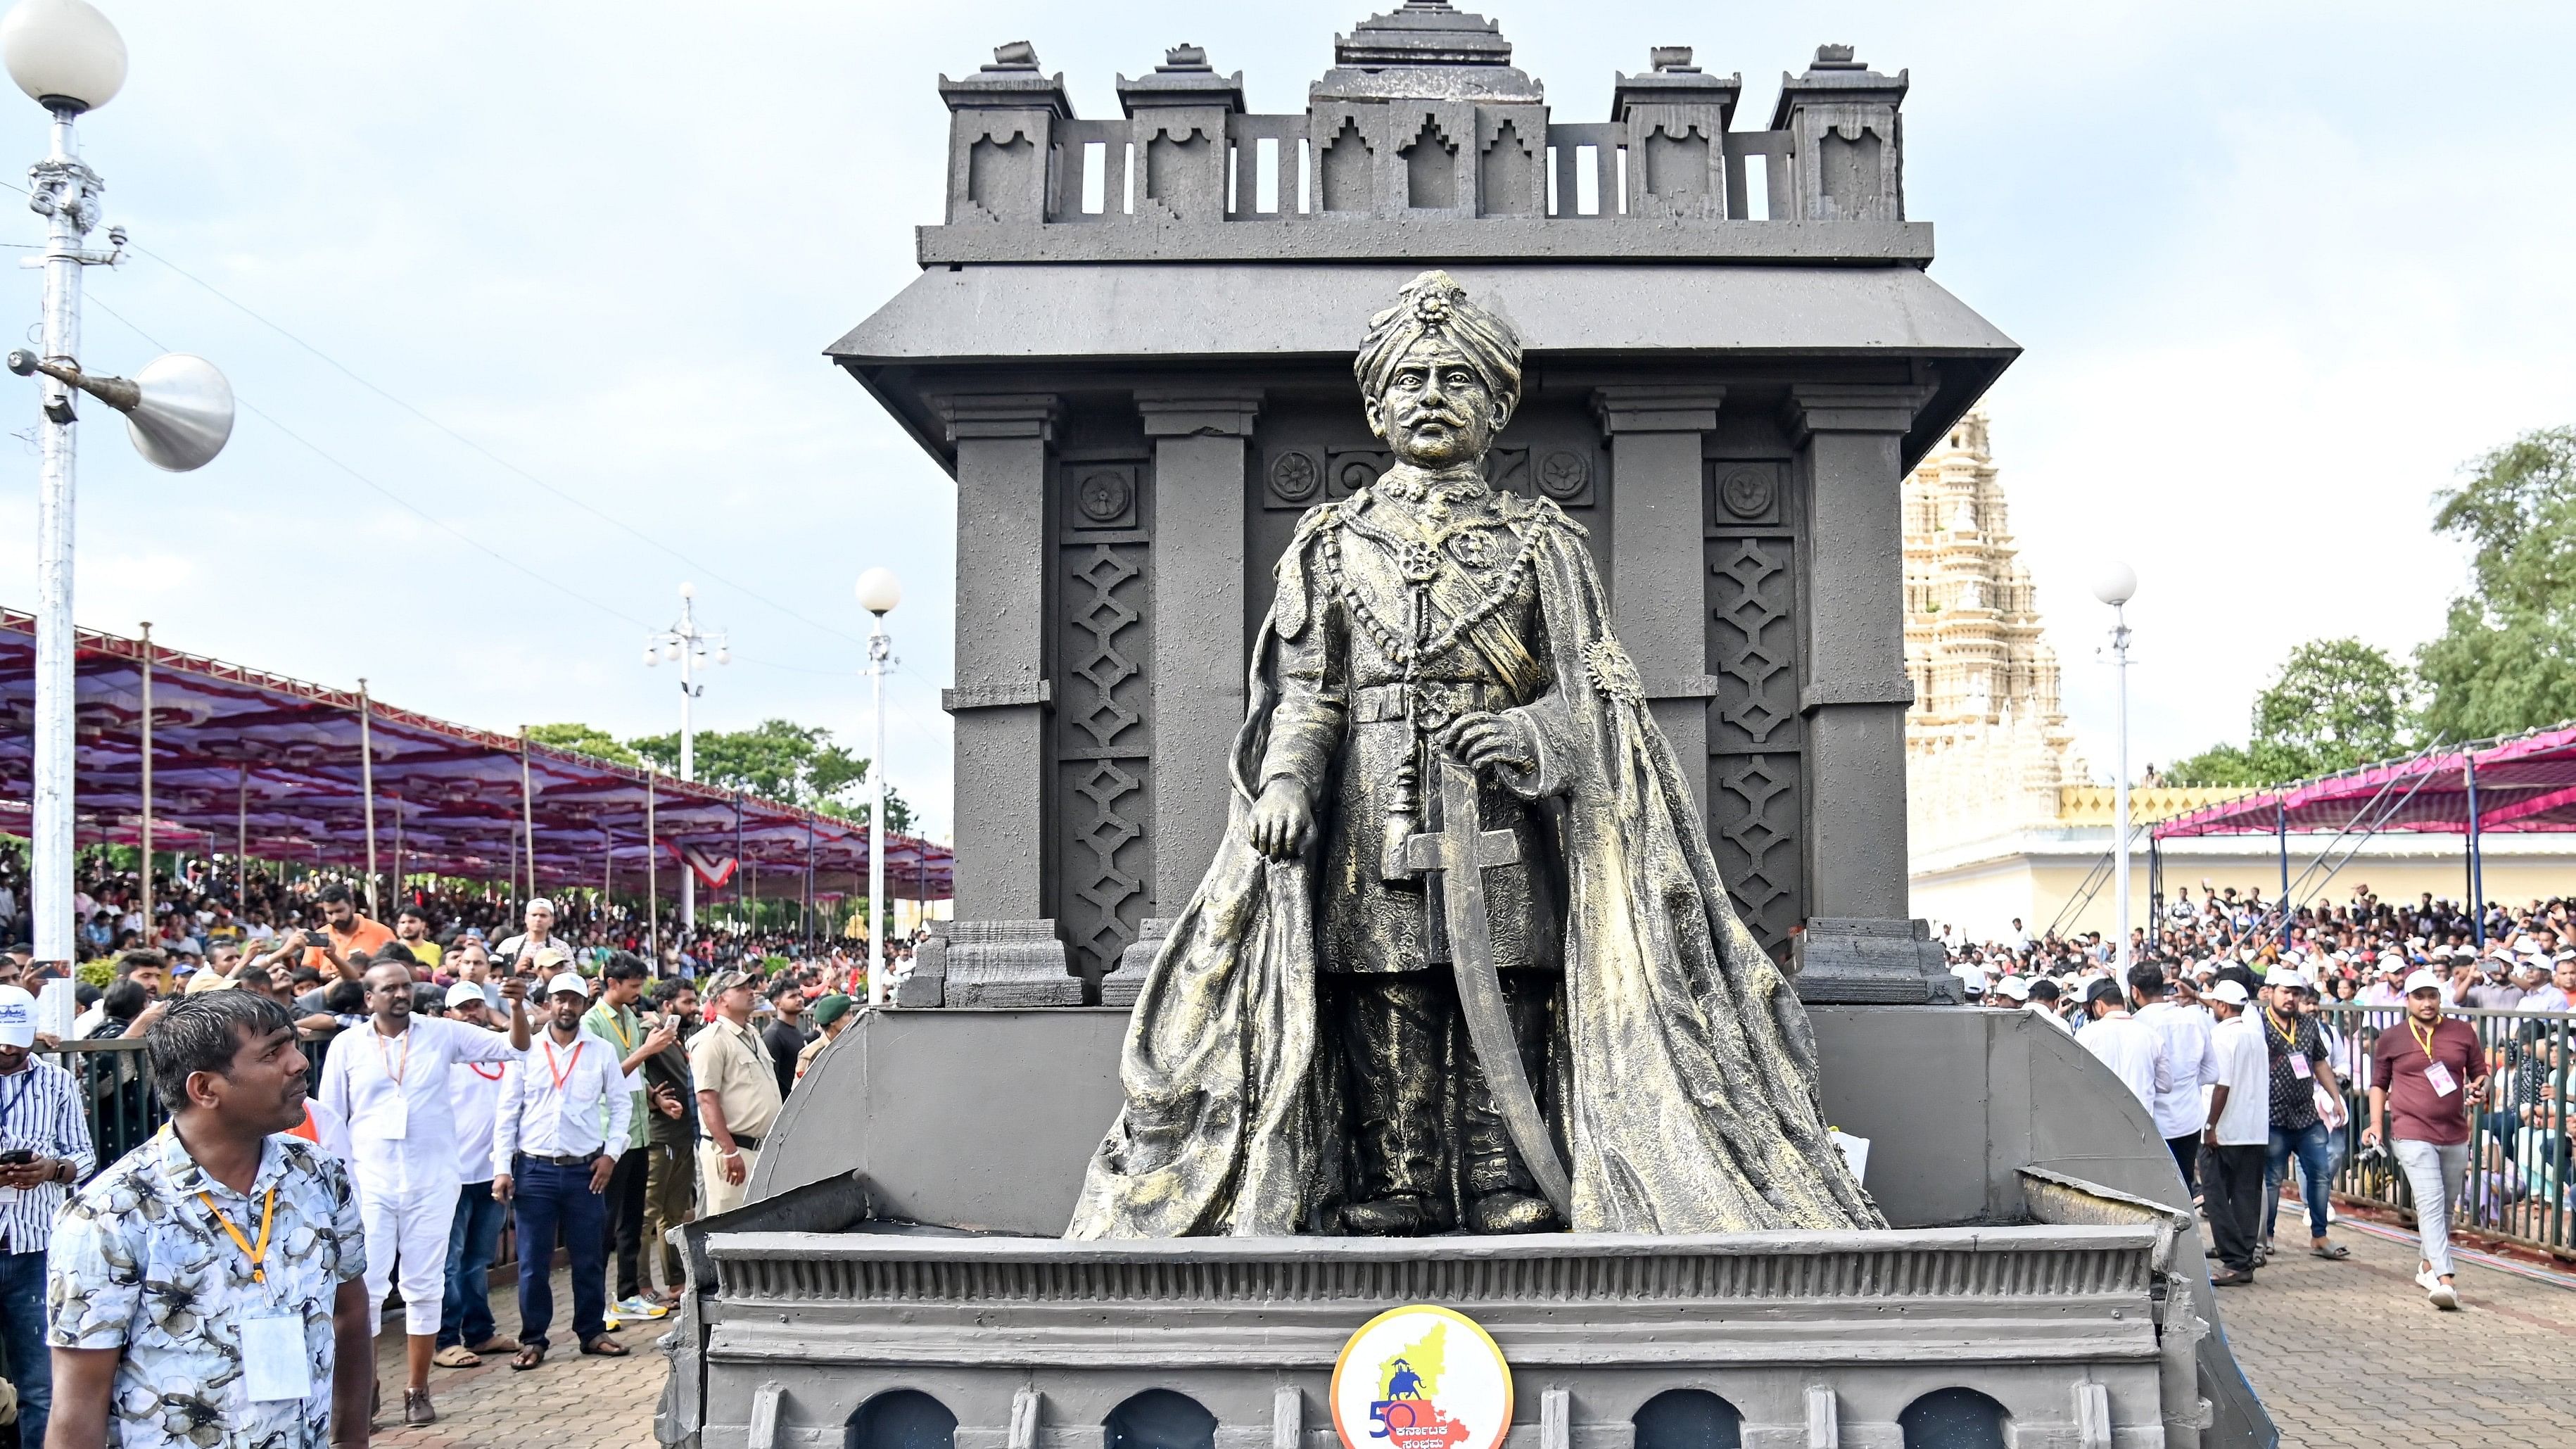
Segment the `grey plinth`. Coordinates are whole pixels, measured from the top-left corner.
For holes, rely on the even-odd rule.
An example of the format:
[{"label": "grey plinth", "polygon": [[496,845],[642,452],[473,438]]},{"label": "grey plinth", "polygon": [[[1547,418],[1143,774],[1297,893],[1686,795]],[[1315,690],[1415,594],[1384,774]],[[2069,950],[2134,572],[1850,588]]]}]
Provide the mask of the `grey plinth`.
[{"label": "grey plinth", "polygon": [[1812,919],[1792,943],[1799,998],[1813,1004],[1958,1004],[1962,999],[1962,982],[1950,971],[1943,948],[1930,937],[1927,923],[1921,919]]},{"label": "grey plinth", "polygon": [[715,1232],[703,1248],[723,1286],[708,1311],[705,1449],[834,1442],[871,1396],[897,1387],[929,1395],[956,1416],[955,1449],[1091,1449],[1114,1408],[1150,1388],[1183,1391],[1216,1417],[1219,1449],[1337,1449],[1327,1390],[1337,1354],[1356,1327],[1386,1308],[1433,1301],[1475,1317],[1513,1365],[1516,1398],[1508,1449],[1631,1449],[1637,1412],[1654,1396],[1682,1386],[1715,1394],[1740,1412],[1746,1449],[1901,1445],[1900,1414],[1927,1393],[1964,1388],[1989,1396],[2008,1414],[2014,1444],[2082,1449],[2173,1449],[2200,1441],[2191,1295],[2164,1292],[2177,1241],[2169,1226],[2143,1213],[2130,1220],[1974,1228],[1693,1237],[1544,1235],[1501,1239],[1214,1239],[1097,1243],[814,1232]]},{"label": "grey plinth", "polygon": [[1068,973],[1064,948],[1052,920],[949,921],[943,934],[933,938],[935,958],[927,964],[941,982],[942,1000],[934,1004],[962,1007],[1027,1007],[1081,1004],[1082,981]]},{"label": "grey plinth", "polygon": [[1132,1006],[1155,956],[1168,936],[1172,921],[1170,917],[1148,917],[1139,924],[1137,940],[1124,950],[1114,971],[1101,980],[1099,1005],[1111,1007]]}]

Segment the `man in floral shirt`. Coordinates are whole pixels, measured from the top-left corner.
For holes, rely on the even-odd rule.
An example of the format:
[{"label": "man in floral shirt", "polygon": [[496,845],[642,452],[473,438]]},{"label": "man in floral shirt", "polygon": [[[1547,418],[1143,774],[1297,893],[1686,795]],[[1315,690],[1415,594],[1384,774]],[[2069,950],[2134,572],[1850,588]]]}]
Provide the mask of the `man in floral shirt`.
[{"label": "man in floral shirt", "polygon": [[144,1039],[154,1086],[172,1117],[168,1127],[93,1179],[64,1208],[52,1249],[49,1295],[56,1405],[48,1443],[69,1448],[310,1449],[367,1444],[372,1366],[364,1286],[365,1250],[360,1215],[347,1177],[338,1162],[283,1133],[305,1121],[307,1066],[287,1010],[258,992],[228,990],[183,999],[148,1030]]}]

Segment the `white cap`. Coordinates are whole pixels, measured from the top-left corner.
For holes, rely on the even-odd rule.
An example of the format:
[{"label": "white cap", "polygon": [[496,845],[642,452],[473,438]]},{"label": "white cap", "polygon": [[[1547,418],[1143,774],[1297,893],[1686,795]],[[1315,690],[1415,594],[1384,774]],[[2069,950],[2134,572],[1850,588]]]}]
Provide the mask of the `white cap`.
[{"label": "white cap", "polygon": [[2029,983],[2025,978],[2018,976],[2005,976],[1996,985],[1996,989],[2000,994],[2017,1001],[2025,1001],[2029,998],[2030,990]]},{"label": "white cap", "polygon": [[2417,970],[2410,974],[2404,982],[2404,993],[2410,996],[2418,991],[2427,990],[2440,991],[2443,985],[2442,978],[2428,970]]},{"label": "white cap", "polygon": [[538,897],[530,900],[527,904],[526,909],[532,911],[541,909],[550,914],[557,913],[553,904],[548,898]]},{"label": "white cap", "polygon": [[587,999],[591,996],[587,981],[575,972],[562,972],[547,981],[545,992],[547,997],[568,992]]},{"label": "white cap", "polygon": [[2269,987],[2292,987],[2314,991],[2314,983],[2301,971],[2288,967],[2278,967],[2265,976],[2265,985]]},{"label": "white cap", "polygon": [[2208,999],[2241,1007],[2249,1003],[2250,997],[2240,982],[2230,979],[2217,982],[2203,993]]},{"label": "white cap", "polygon": [[470,982],[459,981],[449,987],[445,1000],[446,1006],[451,1010],[468,1003],[489,1004],[480,986]]},{"label": "white cap", "polygon": [[22,988],[15,986],[0,986],[0,1045],[25,1048],[33,1045],[36,1033],[36,1007],[34,997]]}]

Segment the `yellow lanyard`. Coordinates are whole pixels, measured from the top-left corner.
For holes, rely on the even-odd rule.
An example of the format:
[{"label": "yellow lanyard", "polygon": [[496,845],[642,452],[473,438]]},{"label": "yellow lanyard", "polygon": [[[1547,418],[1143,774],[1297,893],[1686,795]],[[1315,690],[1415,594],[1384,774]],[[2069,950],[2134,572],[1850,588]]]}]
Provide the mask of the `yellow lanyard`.
[{"label": "yellow lanyard", "polygon": [[2270,1006],[2266,1006],[2265,1013],[2274,1030],[2280,1033],[2289,1049],[2296,1050],[2297,1041],[2290,1025]]},{"label": "yellow lanyard", "polygon": [[604,1020],[609,1029],[609,1034],[619,1047],[622,1061],[625,1056],[631,1055],[640,1038],[640,1031],[630,1032],[620,1019],[620,1014],[613,1010],[605,1014]]},{"label": "yellow lanyard", "polygon": [[2410,1018],[2408,1024],[2410,1032],[2430,1062],[2437,1060],[2432,1046],[2436,1032],[2424,1028],[2417,1022]]},{"label": "yellow lanyard", "polygon": [[250,1261],[253,1283],[265,1284],[263,1261],[270,1241],[276,1188],[272,1186],[265,1192],[257,1244],[250,1242],[217,1204],[209,1192],[201,1192],[200,1197],[227,1233]]}]

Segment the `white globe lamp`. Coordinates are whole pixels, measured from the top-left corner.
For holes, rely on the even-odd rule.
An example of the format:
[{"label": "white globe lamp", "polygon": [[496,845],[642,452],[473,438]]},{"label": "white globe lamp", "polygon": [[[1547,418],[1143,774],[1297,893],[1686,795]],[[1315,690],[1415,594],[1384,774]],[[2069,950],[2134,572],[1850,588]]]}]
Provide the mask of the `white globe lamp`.
[{"label": "white globe lamp", "polygon": [[856,594],[861,606],[869,612],[881,617],[899,605],[902,595],[901,583],[891,570],[875,566],[863,573],[857,581]]},{"label": "white globe lamp", "polygon": [[24,93],[55,111],[77,114],[103,106],[119,92],[127,76],[128,55],[120,34],[103,13],[83,0],[20,0],[0,21],[0,61]]}]

